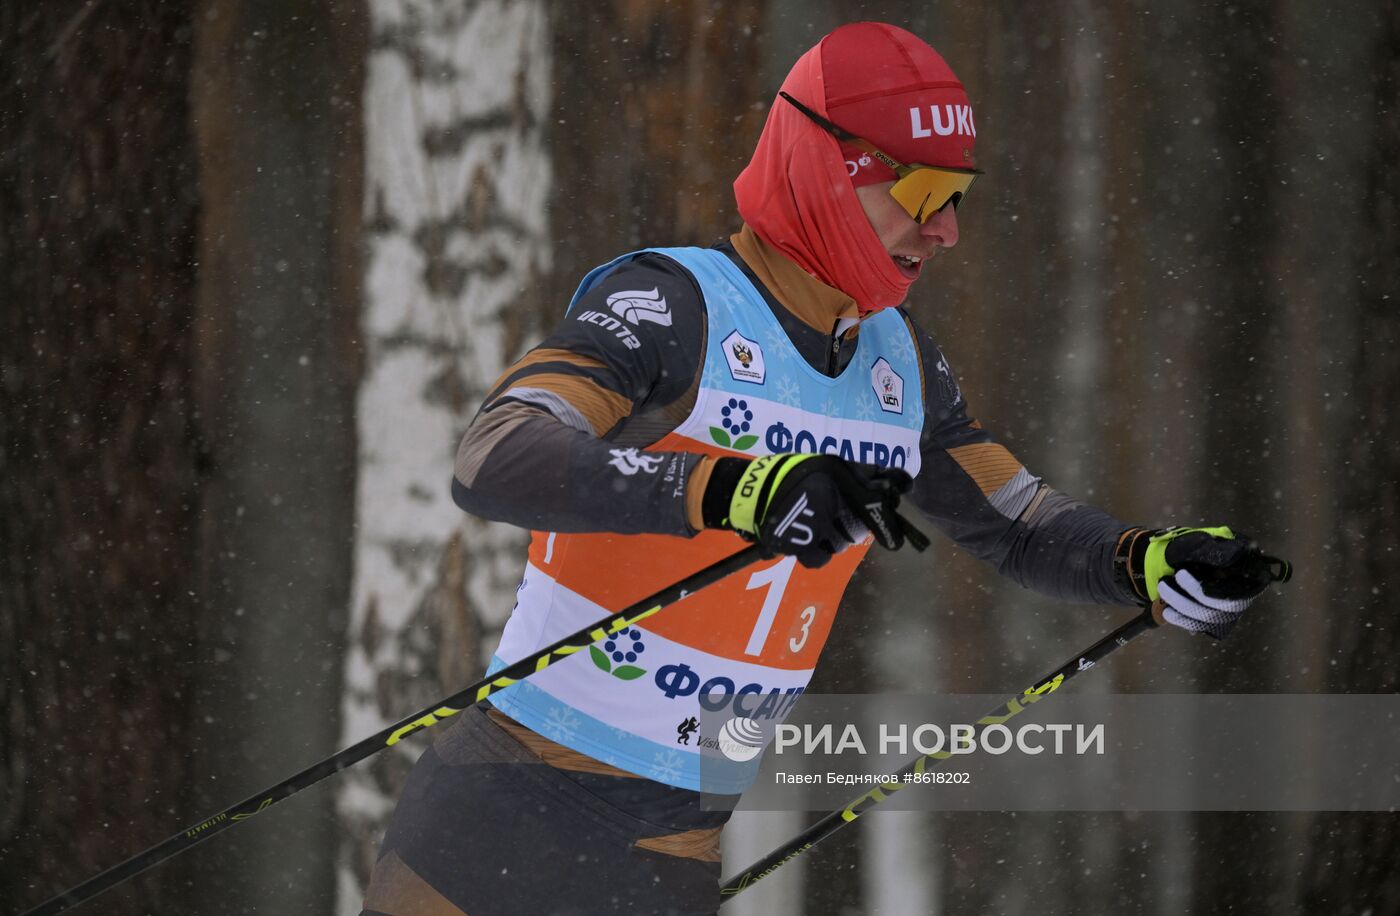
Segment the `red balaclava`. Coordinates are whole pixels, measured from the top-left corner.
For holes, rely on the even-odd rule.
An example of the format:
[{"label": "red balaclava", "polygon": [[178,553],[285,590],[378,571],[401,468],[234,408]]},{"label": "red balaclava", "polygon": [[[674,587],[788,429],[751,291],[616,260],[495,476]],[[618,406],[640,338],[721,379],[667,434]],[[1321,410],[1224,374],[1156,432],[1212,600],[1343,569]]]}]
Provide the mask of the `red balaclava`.
[{"label": "red balaclava", "polygon": [[[739,213],[761,238],[826,284],[851,295],[862,314],[901,304],[912,282],[899,271],[873,229],[854,192],[856,186],[894,180],[894,172],[870,156],[842,143],[783,99],[775,98],[753,157],[734,184]],[[885,23],[865,22],[838,27],[796,61],[781,89],[849,132],[872,143],[899,162],[966,169],[974,167],[975,126],[965,90],[939,54],[912,33]]]}]

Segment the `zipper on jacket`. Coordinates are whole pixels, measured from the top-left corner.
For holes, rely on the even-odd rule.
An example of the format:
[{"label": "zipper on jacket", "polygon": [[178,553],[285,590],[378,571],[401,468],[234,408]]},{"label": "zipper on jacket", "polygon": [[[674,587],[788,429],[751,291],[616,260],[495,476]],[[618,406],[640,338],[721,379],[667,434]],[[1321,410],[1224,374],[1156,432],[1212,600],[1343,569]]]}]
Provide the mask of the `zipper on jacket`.
[{"label": "zipper on jacket", "polygon": [[836,376],[836,368],[841,346],[841,341],[838,331],[840,324],[839,319],[833,327],[833,331],[831,337],[831,345],[826,374],[830,377]]}]

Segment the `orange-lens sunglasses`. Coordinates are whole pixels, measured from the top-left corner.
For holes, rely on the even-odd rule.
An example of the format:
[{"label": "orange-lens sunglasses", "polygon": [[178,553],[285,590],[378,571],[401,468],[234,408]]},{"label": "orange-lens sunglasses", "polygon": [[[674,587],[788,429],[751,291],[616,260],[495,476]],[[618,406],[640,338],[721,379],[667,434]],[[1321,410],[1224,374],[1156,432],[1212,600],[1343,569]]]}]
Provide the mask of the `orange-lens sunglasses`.
[{"label": "orange-lens sunglasses", "polygon": [[914,164],[906,165],[897,161],[869,142],[841,128],[809,108],[785,92],[780,91],[779,95],[811,120],[839,139],[873,156],[893,171],[898,178],[889,193],[912,218],[922,224],[950,202],[956,208],[981,172],[975,169],[961,170]]}]

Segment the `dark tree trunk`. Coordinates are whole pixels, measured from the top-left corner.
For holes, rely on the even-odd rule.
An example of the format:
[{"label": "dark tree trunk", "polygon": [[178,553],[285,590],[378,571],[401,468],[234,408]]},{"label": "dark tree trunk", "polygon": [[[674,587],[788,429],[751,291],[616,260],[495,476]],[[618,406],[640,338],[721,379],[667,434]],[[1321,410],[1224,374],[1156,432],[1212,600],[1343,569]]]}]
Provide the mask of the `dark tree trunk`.
[{"label": "dark tree trunk", "polygon": [[[192,94],[203,193],[196,379],[201,428],[211,461],[201,533],[204,549],[198,598],[204,609],[194,740],[199,778],[193,808],[215,811],[328,755],[340,741],[341,663],[351,576],[356,449],[354,395],[358,364],[362,175],[360,102],[367,27],[364,5],[354,0],[288,4],[271,0],[199,3]],[[335,826],[330,788],[319,785],[187,858],[182,866],[198,876],[206,913],[330,911],[334,890]]]},{"label": "dark tree trunk", "polygon": [[[1400,339],[1400,312],[1395,293],[1400,251],[1400,178],[1395,165],[1400,138],[1400,8],[1392,7],[1380,14],[1376,36],[1373,133],[1367,171],[1366,207],[1369,240],[1359,252],[1355,267],[1360,281],[1360,341],[1351,360],[1356,394],[1353,410],[1355,438],[1345,449],[1348,466],[1340,488],[1344,541],[1332,564],[1332,580],[1344,586],[1331,612],[1345,618],[1347,625],[1331,627],[1327,654],[1334,660],[1328,685],[1330,691],[1393,694],[1400,690],[1400,627],[1396,621],[1393,586],[1400,540],[1395,521],[1400,515],[1400,428],[1395,419],[1394,397],[1400,390],[1400,362],[1395,358]],[[1393,813],[1319,815],[1312,831],[1303,900],[1308,912],[1344,915],[1400,912],[1400,882],[1395,873],[1400,857],[1400,819]]]},{"label": "dark tree trunk", "polygon": [[[190,12],[179,3],[0,4],[0,349],[0,712],[0,897],[7,909],[39,902],[177,829],[189,813],[180,806],[191,763],[187,751],[195,621],[201,603],[192,598],[199,510],[194,404],[191,399],[196,174],[187,100],[191,39]],[[103,898],[102,913],[191,912],[168,872],[152,872]]]},{"label": "dark tree trunk", "polygon": [[[1276,235],[1274,216],[1279,199],[1279,119],[1271,78],[1282,35],[1271,3],[1252,2],[1214,10],[1195,25],[1202,55],[1200,104],[1176,109],[1178,119],[1200,118],[1202,151],[1207,157],[1197,185],[1183,187],[1183,214],[1196,225],[1187,228],[1204,242],[1188,273],[1199,282],[1191,292],[1197,324],[1194,344],[1201,360],[1181,395],[1181,407],[1198,418],[1203,454],[1191,477],[1191,514],[1184,523],[1249,524],[1253,534],[1274,534],[1273,551],[1284,526],[1270,491],[1245,457],[1267,449],[1273,430],[1281,427],[1286,400],[1273,395],[1273,357],[1282,351],[1282,324],[1275,319],[1270,254]],[[1194,816],[1196,909],[1215,912],[1284,911],[1290,906],[1287,817],[1266,811],[1226,814],[1203,813]],[[1196,668],[1199,692],[1264,692],[1275,688],[1271,670],[1278,639],[1267,639],[1258,628],[1269,625],[1267,614],[1215,652],[1198,646]],[[1250,849],[1251,855],[1225,862],[1221,850]]]},{"label": "dark tree trunk", "polygon": [[552,19],[557,122],[552,129],[551,144],[557,165],[552,230],[563,243],[554,253],[557,290],[546,306],[545,326],[552,326],[585,271],[631,249],[649,245],[710,244],[740,227],[730,184],[749,158],[766,110],[767,95],[761,90],[759,4],[682,2],[659,5],[647,12],[633,12],[638,4],[614,0],[591,4],[587,15],[575,15],[572,6]]}]

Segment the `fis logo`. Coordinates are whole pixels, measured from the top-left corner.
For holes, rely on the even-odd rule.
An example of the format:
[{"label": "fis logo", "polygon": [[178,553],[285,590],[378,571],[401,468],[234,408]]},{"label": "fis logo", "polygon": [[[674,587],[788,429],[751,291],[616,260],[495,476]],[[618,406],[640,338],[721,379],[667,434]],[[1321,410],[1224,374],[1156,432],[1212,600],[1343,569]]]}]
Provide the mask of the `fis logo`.
[{"label": "fis logo", "polygon": [[664,326],[672,326],[672,316],[664,296],[659,294],[659,287],[648,291],[632,290],[615,293],[607,297],[607,304],[614,314],[636,327],[644,320]]}]

